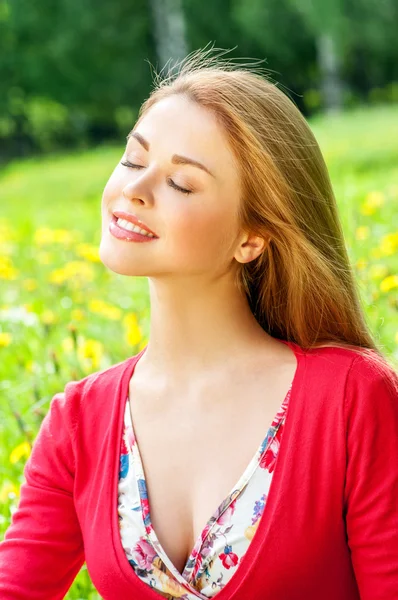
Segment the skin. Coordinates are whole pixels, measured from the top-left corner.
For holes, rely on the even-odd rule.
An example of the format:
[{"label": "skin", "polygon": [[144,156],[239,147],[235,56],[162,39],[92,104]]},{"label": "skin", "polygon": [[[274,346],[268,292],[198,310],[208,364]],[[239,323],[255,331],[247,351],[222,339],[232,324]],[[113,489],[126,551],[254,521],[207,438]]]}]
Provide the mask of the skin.
[{"label": "skin", "polygon": [[[150,144],[149,152],[134,137],[129,137],[122,159],[143,167],[137,170],[118,164],[106,184],[102,199],[102,237],[100,247],[100,258],[107,267],[117,273],[130,276],[147,276],[149,283],[151,310],[150,335],[147,349],[137,365],[135,373],[150,381],[156,380],[165,391],[172,389],[176,398],[187,398],[187,392],[201,389],[197,381],[205,375],[208,381],[213,377],[226,378],[238,366],[279,363],[282,359],[292,360],[292,351],[266,333],[253,316],[246,298],[234,284],[234,274],[237,266],[255,259],[265,249],[266,240],[242,229],[237,219],[237,211],[241,198],[240,180],[238,166],[225,135],[214,114],[181,95],[175,95],[157,102],[134,127]],[[158,239],[147,243],[125,242],[114,237],[108,230],[114,209],[132,212],[157,234]],[[210,175],[196,166],[172,164],[171,157],[175,152],[202,162],[215,176]],[[193,192],[188,195],[171,187],[170,179],[176,184]],[[231,347],[240,350],[231,353]]]}]

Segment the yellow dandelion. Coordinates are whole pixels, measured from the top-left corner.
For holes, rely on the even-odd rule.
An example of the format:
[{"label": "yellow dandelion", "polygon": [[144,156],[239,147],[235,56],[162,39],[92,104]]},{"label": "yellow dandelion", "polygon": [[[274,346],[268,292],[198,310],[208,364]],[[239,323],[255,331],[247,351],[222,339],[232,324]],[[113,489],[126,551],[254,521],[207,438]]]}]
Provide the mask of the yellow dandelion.
[{"label": "yellow dandelion", "polygon": [[398,288],[398,275],[391,275],[383,279],[383,280],[380,284],[380,290],[383,292],[388,292],[395,288]]},{"label": "yellow dandelion", "polygon": [[31,448],[30,444],[26,441],[24,441],[12,450],[9,459],[12,464],[14,464],[20,460],[21,458],[25,457],[26,459],[29,458],[31,452]]},{"label": "yellow dandelion", "polygon": [[356,231],[356,239],[359,240],[364,240],[368,238],[369,236],[370,231],[369,227],[365,226],[360,226],[362,227],[358,227]]},{"label": "yellow dandelion", "polygon": [[22,286],[25,290],[30,291],[37,289],[38,285],[36,281],[33,279],[29,278],[22,281]]},{"label": "yellow dandelion", "polygon": [[71,312],[71,316],[72,320],[80,321],[84,320],[86,316],[84,311],[83,311],[80,309],[73,309]]},{"label": "yellow dandelion", "polygon": [[88,260],[92,262],[100,262],[99,252],[98,247],[87,243],[79,243],[75,249],[77,254]]},{"label": "yellow dandelion", "polygon": [[82,283],[93,280],[94,276],[94,271],[91,265],[82,261],[71,261],[64,266],[51,272],[49,276],[49,281],[57,285],[63,284],[68,281],[74,284],[81,282]]},{"label": "yellow dandelion", "polygon": [[37,245],[43,245],[52,243],[53,237],[53,233],[51,229],[45,227],[41,227],[36,230],[33,237],[33,242]]},{"label": "yellow dandelion", "polygon": [[80,240],[81,236],[81,233],[77,231],[73,231],[62,229],[55,229],[53,233],[53,238],[55,243],[66,245],[73,244]]},{"label": "yellow dandelion", "polygon": [[0,256],[0,279],[13,280],[17,279],[19,272],[13,265],[10,257],[6,256]]},{"label": "yellow dandelion", "polygon": [[102,315],[111,320],[117,320],[121,318],[122,312],[120,308],[114,306],[107,303],[100,299],[93,299],[89,301],[88,309],[89,311],[98,314]]},{"label": "yellow dandelion", "polygon": [[72,261],[67,263],[65,267],[68,279],[72,279],[76,277],[82,278],[82,279],[91,281],[94,277],[94,271],[92,265],[88,264],[83,261]]},{"label": "yellow dandelion", "polygon": [[385,201],[385,198],[383,193],[379,191],[371,191],[366,195],[365,200],[360,209],[361,213],[367,216],[373,215],[379,207],[383,205]]},{"label": "yellow dandelion", "polygon": [[50,283],[53,283],[57,285],[61,285],[62,284],[66,281],[67,277],[66,273],[64,268],[58,268],[60,269],[56,269],[50,273],[49,278]]},{"label": "yellow dandelion", "polygon": [[385,197],[383,193],[384,192],[372,190],[368,193],[365,198],[365,201],[377,207],[383,205],[385,201]]},{"label": "yellow dandelion", "polygon": [[33,240],[36,245],[40,246],[54,244],[68,245],[73,244],[79,241],[81,237],[81,233],[77,231],[71,231],[64,229],[53,229],[46,227],[41,227],[36,230],[34,234]]},{"label": "yellow dandelion", "polygon": [[44,310],[41,316],[41,320],[43,324],[48,325],[53,324],[56,322],[57,318],[56,314],[51,310],[47,309],[45,310]]},{"label": "yellow dandelion", "polygon": [[21,494],[20,493],[18,487],[13,483],[9,481],[5,481],[0,489],[0,503],[5,504],[12,496],[13,495],[17,497]]},{"label": "yellow dandelion", "polygon": [[102,343],[97,340],[91,339],[84,339],[86,340],[79,341],[77,354],[80,361],[88,367],[96,369],[100,368],[101,360],[104,352],[104,348]]},{"label": "yellow dandelion", "polygon": [[26,303],[22,305],[24,309],[28,312],[35,313],[35,311],[32,303]]},{"label": "yellow dandelion", "polygon": [[367,259],[361,258],[356,262],[356,268],[359,270],[363,270],[367,267],[368,263]]},{"label": "yellow dandelion", "polygon": [[398,345],[398,330],[395,335],[395,341]]},{"label": "yellow dandelion", "polygon": [[134,346],[142,341],[142,332],[139,326],[136,314],[134,313],[128,313],[123,320],[123,324],[125,327],[125,337],[127,344]]},{"label": "yellow dandelion", "polygon": [[391,255],[395,254],[398,248],[398,233],[389,233],[382,237],[380,244],[380,250],[383,255]]},{"label": "yellow dandelion", "polygon": [[12,341],[12,336],[10,333],[6,332],[0,332],[0,347],[6,347],[10,345]]}]

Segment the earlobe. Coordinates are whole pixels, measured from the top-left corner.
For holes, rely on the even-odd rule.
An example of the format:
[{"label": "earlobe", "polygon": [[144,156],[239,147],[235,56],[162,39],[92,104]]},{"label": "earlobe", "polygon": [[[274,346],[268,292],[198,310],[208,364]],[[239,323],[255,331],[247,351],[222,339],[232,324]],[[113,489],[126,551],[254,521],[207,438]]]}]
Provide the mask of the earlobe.
[{"label": "earlobe", "polygon": [[252,235],[241,244],[238,250],[238,256],[235,257],[238,262],[245,263],[251,262],[251,261],[256,259],[264,250],[266,246],[267,242],[263,237],[257,236]]}]

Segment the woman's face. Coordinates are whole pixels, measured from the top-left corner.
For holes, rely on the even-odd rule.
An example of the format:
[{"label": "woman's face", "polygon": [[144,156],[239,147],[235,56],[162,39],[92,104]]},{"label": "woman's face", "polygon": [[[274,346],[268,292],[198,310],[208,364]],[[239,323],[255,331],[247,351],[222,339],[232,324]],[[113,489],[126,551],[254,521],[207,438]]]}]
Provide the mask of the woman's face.
[{"label": "woman's face", "polygon": [[[130,167],[118,163],[104,189],[102,200],[102,237],[99,251],[101,260],[111,270],[122,275],[157,277],[186,277],[201,275],[211,279],[224,273],[232,267],[233,259],[241,233],[238,225],[237,214],[240,198],[240,184],[236,162],[225,137],[213,114],[181,95],[174,95],[158,102],[140,120],[129,135],[125,151],[121,160],[138,166]],[[128,241],[114,236],[109,229],[114,210],[133,214],[158,236],[147,242]],[[199,161],[205,168],[172,160],[174,154]],[[186,194],[175,186],[191,192]]]}]

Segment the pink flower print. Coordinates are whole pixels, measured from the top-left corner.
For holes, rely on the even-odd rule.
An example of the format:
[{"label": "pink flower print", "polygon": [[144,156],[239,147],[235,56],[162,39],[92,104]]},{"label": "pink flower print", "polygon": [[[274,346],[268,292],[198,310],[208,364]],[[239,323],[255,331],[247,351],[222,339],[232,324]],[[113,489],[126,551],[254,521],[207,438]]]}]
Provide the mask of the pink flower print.
[{"label": "pink flower print", "polygon": [[220,526],[225,525],[229,525],[231,520],[232,515],[233,515],[235,510],[237,497],[229,504],[229,505],[217,520],[217,522]]},{"label": "pink flower print", "polygon": [[128,450],[125,439],[125,430],[124,428],[121,442],[121,446],[120,453],[124,455],[126,455],[128,454]]},{"label": "pink flower print", "polygon": [[261,458],[259,465],[263,469],[267,468],[270,473],[274,471],[277,456],[279,449],[280,443],[278,438],[274,437],[269,447],[265,453]]},{"label": "pink flower print", "polygon": [[143,516],[144,523],[147,524],[149,521],[149,503],[148,498],[142,498],[141,496],[142,517]]},{"label": "pink flower print", "polygon": [[145,537],[141,537],[135,546],[132,552],[132,556],[134,560],[137,564],[140,569],[148,571],[151,571],[154,558],[157,556],[156,552],[153,547],[148,541]]},{"label": "pink flower print", "polygon": [[125,437],[128,448],[132,448],[135,444],[135,436],[133,430],[131,426],[127,426],[125,432]]},{"label": "pink flower print", "polygon": [[192,576],[193,580],[195,578],[197,574],[201,567],[203,561],[203,557],[201,553],[195,548],[191,551],[191,556],[188,563],[193,565]]},{"label": "pink flower print", "polygon": [[192,558],[194,560],[197,558],[198,554],[198,550],[194,547],[191,551],[190,558]]},{"label": "pink flower print", "polygon": [[209,522],[208,522],[202,531],[201,536],[202,543],[206,538],[207,536],[209,531],[213,525],[213,522],[211,521]]},{"label": "pink flower print", "polygon": [[226,545],[224,549],[225,552],[220,554],[219,557],[222,562],[223,566],[227,569],[231,569],[229,568],[236,566],[239,560],[239,558],[236,554],[232,552],[232,546],[230,545]]}]

